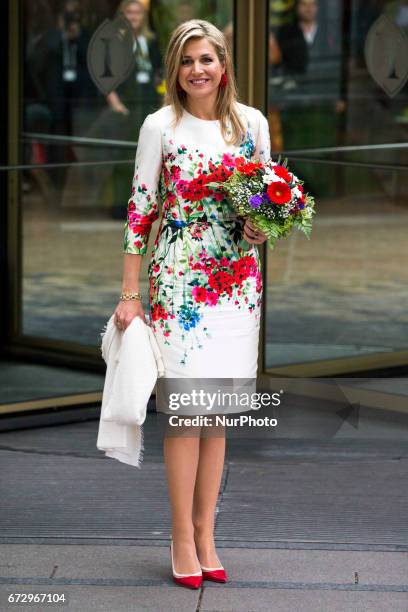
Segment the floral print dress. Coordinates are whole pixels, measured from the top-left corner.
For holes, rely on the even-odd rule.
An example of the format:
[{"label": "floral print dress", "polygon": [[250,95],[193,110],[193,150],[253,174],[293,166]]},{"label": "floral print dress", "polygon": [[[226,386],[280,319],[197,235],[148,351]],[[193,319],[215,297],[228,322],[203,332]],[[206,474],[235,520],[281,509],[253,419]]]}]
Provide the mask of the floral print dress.
[{"label": "floral print dress", "polygon": [[270,156],[270,140],[268,122],[259,110],[237,102],[237,106],[247,127],[246,136],[239,145],[227,145],[222,137],[219,120],[202,120],[184,110],[181,121],[173,128],[171,124],[174,118],[172,107],[168,105],[147,116],[140,130],[135,162],[133,183],[124,230],[123,253],[145,255],[152,223],[160,217],[160,223],[148,269],[150,284],[150,309],[151,323],[162,353],[168,377],[256,377],[262,285],[260,262],[257,248],[241,249],[244,220],[238,217],[222,190],[207,187],[208,181],[221,179],[223,165],[233,169],[236,158],[267,160]]}]

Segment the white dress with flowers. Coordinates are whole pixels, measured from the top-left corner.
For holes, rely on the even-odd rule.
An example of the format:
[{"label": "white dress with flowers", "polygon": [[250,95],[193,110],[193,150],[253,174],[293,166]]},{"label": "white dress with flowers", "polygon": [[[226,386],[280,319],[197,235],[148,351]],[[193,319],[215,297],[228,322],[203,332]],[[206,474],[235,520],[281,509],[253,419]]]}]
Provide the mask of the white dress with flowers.
[{"label": "white dress with flowers", "polygon": [[256,378],[257,370],[262,284],[259,253],[255,245],[246,251],[241,248],[243,222],[221,191],[206,186],[206,182],[217,179],[223,167],[233,168],[237,158],[268,160],[270,156],[270,141],[268,121],[259,110],[238,102],[238,108],[247,127],[246,136],[240,146],[226,145],[221,133],[219,120],[202,120],[184,110],[182,119],[174,129],[171,125],[174,116],[171,105],[166,106],[147,116],[140,130],[135,162],[133,184],[124,231],[123,253],[145,255],[152,222],[160,217],[160,223],[149,265],[151,323],[163,356],[167,377]]}]

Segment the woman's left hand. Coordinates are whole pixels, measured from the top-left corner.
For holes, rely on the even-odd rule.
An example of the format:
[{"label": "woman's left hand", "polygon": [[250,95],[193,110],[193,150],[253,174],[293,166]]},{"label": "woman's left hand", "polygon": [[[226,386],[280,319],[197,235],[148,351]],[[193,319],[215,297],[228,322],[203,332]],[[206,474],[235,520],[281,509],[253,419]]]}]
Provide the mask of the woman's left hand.
[{"label": "woman's left hand", "polygon": [[267,240],[267,236],[260,230],[255,227],[252,223],[249,218],[247,218],[244,227],[244,236],[247,242],[251,244],[261,244]]}]

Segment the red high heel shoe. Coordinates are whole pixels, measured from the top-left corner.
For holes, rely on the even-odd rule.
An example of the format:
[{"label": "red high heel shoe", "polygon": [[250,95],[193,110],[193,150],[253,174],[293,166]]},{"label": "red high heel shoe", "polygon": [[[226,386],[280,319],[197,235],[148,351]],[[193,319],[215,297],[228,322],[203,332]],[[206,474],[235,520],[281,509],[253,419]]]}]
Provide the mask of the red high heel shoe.
[{"label": "red high heel shoe", "polygon": [[203,579],[203,575],[201,570],[193,574],[182,574],[175,572],[174,565],[172,545],[172,541],[170,547],[171,559],[172,567],[173,579],[176,583],[189,588],[194,589],[199,589],[202,585]]},{"label": "red high heel shoe", "polygon": [[226,583],[228,581],[228,577],[226,572],[223,566],[216,568],[210,568],[201,566],[203,578],[203,580],[208,580],[216,582]]}]

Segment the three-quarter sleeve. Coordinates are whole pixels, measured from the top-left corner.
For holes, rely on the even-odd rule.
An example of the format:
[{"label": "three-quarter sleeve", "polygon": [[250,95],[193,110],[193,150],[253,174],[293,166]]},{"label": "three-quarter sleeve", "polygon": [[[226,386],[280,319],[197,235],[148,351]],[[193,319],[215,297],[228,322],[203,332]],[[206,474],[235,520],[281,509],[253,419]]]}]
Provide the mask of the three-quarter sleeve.
[{"label": "three-quarter sleeve", "polygon": [[162,137],[160,127],[149,113],[145,119],[140,129],[136,153],[131,195],[127,207],[127,216],[124,227],[123,252],[142,255],[146,254],[148,241],[152,224],[159,217],[159,182],[162,164]]},{"label": "three-quarter sleeve", "polygon": [[271,151],[271,147],[269,126],[267,118],[263,114],[258,108],[257,111],[259,119],[258,130],[255,149],[253,156],[254,159],[259,159],[264,162],[270,159]]}]

